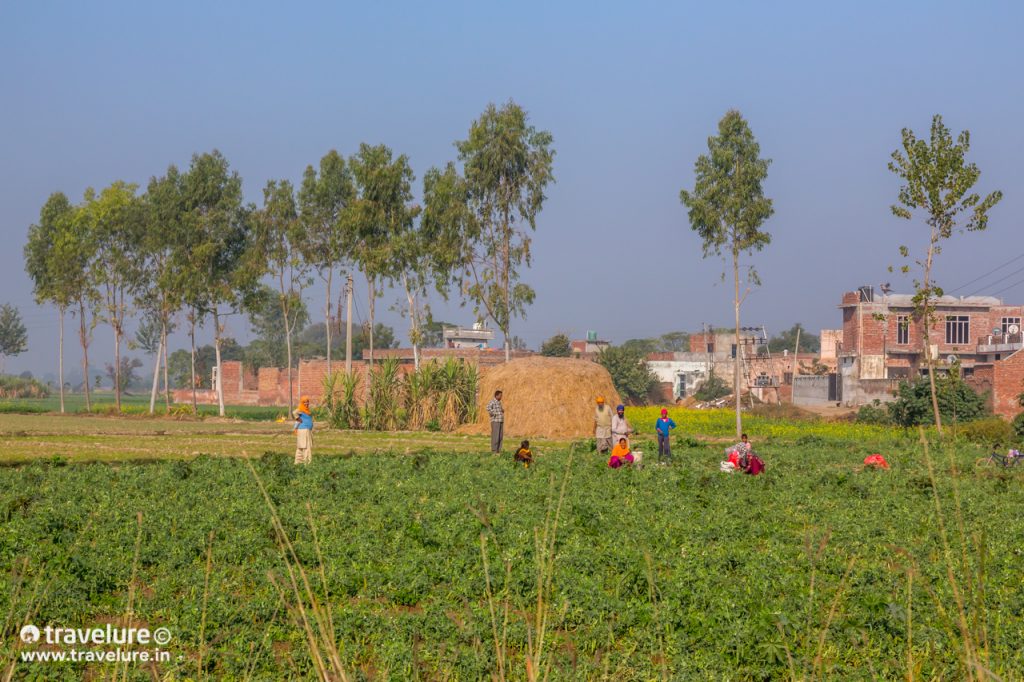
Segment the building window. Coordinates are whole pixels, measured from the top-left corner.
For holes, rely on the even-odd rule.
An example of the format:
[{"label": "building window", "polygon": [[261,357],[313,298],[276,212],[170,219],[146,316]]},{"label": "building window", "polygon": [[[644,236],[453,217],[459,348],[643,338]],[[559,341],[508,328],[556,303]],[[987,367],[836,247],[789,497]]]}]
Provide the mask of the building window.
[{"label": "building window", "polygon": [[905,345],[909,344],[909,316],[902,315],[897,317],[897,345]]},{"label": "building window", "polygon": [[1003,335],[1008,335],[1010,326],[1016,325],[1019,333],[1021,325],[1021,317],[1003,317],[1001,321],[1001,330]]},{"label": "building window", "polygon": [[714,351],[714,343],[707,343],[707,353],[713,353]]},{"label": "building window", "polygon": [[968,344],[969,334],[969,316],[946,316],[945,331],[945,344]]}]

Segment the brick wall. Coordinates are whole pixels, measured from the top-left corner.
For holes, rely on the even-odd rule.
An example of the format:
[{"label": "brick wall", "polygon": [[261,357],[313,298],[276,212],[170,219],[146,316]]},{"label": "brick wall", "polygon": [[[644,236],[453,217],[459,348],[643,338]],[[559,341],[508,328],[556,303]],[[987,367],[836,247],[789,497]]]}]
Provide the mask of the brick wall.
[{"label": "brick wall", "polygon": [[1012,418],[1023,411],[1016,398],[1024,389],[1024,350],[1019,350],[1003,360],[993,363],[992,408],[995,413],[1006,418]]}]

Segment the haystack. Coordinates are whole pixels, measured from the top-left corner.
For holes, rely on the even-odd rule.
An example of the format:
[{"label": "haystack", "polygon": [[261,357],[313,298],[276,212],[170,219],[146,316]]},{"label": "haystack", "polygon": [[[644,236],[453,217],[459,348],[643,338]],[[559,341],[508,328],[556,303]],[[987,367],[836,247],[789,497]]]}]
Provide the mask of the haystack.
[{"label": "haystack", "polygon": [[608,371],[599,364],[585,360],[562,358],[534,357],[520,359],[487,368],[480,377],[477,422],[462,428],[463,432],[481,434],[490,433],[489,416],[485,408],[496,390],[502,390],[505,413],[505,438],[529,438],[533,437],[564,438],[593,437],[595,399],[601,395],[612,410],[620,400]]}]

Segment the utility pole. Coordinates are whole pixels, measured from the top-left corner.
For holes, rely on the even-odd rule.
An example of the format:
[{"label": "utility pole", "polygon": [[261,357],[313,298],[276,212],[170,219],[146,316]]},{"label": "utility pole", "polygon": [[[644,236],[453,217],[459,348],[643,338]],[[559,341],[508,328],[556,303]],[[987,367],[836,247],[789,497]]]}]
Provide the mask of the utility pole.
[{"label": "utility pole", "polygon": [[791,366],[791,403],[795,405],[795,380],[797,376],[798,368],[798,356],[800,344],[800,335],[802,330],[802,326],[798,326],[797,329],[793,358]]},{"label": "utility pole", "polygon": [[346,374],[351,374],[352,368],[352,317],[353,295],[353,279],[351,275],[348,275],[346,285],[346,358],[345,362]]}]

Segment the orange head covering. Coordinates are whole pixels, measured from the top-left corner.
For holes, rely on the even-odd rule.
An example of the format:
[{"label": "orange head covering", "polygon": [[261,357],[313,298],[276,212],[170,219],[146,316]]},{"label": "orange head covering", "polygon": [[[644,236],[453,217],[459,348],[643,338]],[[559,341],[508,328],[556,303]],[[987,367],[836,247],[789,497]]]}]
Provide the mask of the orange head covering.
[{"label": "orange head covering", "polygon": [[596,399],[596,403],[599,404],[604,404],[605,400],[603,396],[598,396]]},{"label": "orange head covering", "polygon": [[310,400],[308,396],[301,396],[297,410],[306,414],[310,414],[309,404]]}]

